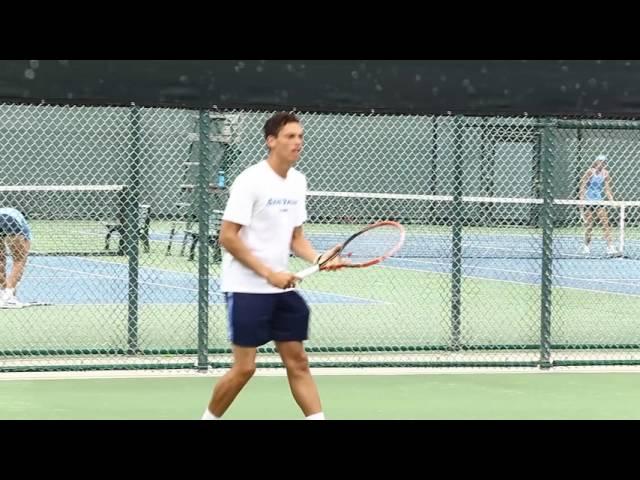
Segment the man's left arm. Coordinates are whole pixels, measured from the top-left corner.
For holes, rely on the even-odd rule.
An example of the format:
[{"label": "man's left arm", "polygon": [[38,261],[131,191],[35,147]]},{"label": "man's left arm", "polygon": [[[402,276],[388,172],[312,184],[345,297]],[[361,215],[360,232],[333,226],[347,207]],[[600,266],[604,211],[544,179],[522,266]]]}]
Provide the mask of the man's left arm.
[{"label": "man's left arm", "polygon": [[291,251],[297,256],[311,263],[316,263],[319,253],[314,248],[306,237],[305,237],[302,225],[294,228],[291,243]]}]

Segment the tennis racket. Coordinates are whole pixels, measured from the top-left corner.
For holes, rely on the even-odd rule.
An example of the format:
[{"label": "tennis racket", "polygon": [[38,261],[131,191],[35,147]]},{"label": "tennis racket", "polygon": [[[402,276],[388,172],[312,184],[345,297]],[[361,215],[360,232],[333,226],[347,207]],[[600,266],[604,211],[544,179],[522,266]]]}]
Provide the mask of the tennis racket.
[{"label": "tennis racket", "polygon": [[[343,268],[362,268],[375,265],[392,256],[402,247],[405,239],[405,228],[400,224],[393,221],[379,221],[368,226],[352,235],[335,249],[331,249],[329,255],[324,254],[318,263],[296,273],[296,277],[303,279],[319,271],[328,270],[335,270]],[[330,265],[330,262],[338,256],[349,259],[349,263],[344,263],[338,266]]]}]

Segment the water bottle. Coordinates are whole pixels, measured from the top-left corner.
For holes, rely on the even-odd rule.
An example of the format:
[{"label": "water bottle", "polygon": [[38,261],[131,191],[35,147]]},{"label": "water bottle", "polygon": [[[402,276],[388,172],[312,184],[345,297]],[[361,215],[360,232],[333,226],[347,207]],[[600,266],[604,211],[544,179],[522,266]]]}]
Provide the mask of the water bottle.
[{"label": "water bottle", "polygon": [[218,173],[217,186],[220,188],[224,188],[225,184],[225,174],[224,170],[219,170]]}]

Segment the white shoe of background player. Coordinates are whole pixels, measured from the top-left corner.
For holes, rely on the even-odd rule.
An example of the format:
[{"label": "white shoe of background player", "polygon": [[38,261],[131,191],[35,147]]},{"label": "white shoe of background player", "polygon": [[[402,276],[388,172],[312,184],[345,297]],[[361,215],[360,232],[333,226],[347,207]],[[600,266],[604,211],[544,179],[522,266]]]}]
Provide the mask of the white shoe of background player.
[{"label": "white shoe of background player", "polygon": [[17,299],[14,293],[14,289],[5,289],[0,296],[0,308],[21,308],[21,303]]}]

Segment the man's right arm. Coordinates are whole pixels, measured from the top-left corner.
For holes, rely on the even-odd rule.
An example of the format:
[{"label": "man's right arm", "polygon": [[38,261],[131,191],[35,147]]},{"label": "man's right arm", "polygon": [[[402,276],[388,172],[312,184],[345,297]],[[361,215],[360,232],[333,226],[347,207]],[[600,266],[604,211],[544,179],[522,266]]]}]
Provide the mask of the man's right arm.
[{"label": "man's right arm", "polygon": [[244,243],[240,237],[239,232],[243,225],[224,220],[223,219],[220,232],[220,244],[237,260],[260,276],[266,279],[270,284],[283,289],[293,287],[296,281],[294,274],[287,272],[275,272],[256,257]]}]

